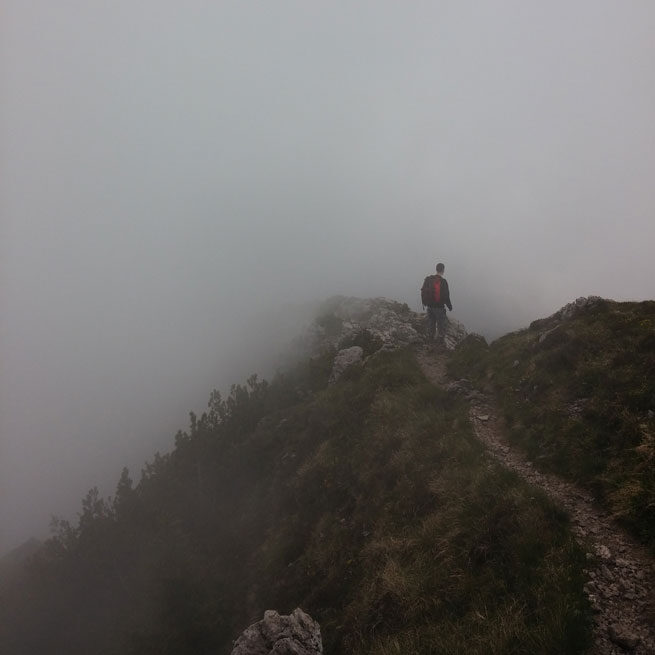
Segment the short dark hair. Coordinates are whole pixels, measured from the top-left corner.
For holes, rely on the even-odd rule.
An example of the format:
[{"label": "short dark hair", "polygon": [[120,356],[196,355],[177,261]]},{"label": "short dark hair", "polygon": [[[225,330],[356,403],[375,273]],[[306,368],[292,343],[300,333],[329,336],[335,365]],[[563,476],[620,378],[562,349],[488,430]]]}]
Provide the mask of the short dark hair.
[{"label": "short dark hair", "polygon": [[436,266],[436,272],[439,273],[440,273],[444,272],[445,268],[444,264],[442,263],[438,263]]}]

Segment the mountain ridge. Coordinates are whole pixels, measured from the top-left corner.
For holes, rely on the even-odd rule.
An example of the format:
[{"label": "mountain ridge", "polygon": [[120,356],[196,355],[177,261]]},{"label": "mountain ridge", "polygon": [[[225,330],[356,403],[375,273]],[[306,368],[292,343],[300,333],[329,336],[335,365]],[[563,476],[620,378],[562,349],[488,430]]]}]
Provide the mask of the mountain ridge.
[{"label": "mountain ridge", "polygon": [[[327,652],[380,653],[413,652],[583,652],[591,640],[592,609],[585,593],[585,553],[576,543],[569,520],[561,510],[491,460],[472,430],[466,402],[454,391],[432,387],[414,358],[423,338],[423,318],[395,301],[339,298],[327,302],[312,329],[299,341],[297,363],[268,382],[254,376],[224,397],[213,391],[206,413],[191,416],[189,429],[178,433],[173,450],[147,464],[136,486],[125,469],[112,499],[102,499],[94,489],[85,497],[78,525],[60,521],[56,533],[35,558],[20,588],[4,589],[0,614],[0,643],[12,645],[10,652],[36,653],[55,643],[70,653],[89,652],[89,644],[102,643],[103,653],[220,652],[250,623],[272,607],[287,612],[300,605],[321,623]],[[514,368],[510,339],[520,338],[519,346],[543,355],[571,327],[557,328],[539,344],[541,328],[487,343],[452,322],[447,344],[448,368],[457,379],[466,376],[484,391],[526,371],[520,363]],[[347,348],[361,348],[361,358],[330,384],[336,354]],[[608,300],[578,310],[570,320],[606,310]],[[69,631],[71,613],[78,617]]]}]

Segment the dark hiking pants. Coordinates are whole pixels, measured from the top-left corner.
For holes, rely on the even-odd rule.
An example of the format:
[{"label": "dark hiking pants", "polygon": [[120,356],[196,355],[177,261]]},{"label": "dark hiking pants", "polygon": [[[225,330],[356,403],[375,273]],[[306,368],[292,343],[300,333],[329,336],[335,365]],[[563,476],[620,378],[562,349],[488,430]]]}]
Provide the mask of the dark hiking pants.
[{"label": "dark hiking pants", "polygon": [[432,341],[435,337],[435,332],[438,332],[438,340],[442,341],[445,337],[447,321],[446,311],[445,307],[427,307],[427,330],[428,340]]}]

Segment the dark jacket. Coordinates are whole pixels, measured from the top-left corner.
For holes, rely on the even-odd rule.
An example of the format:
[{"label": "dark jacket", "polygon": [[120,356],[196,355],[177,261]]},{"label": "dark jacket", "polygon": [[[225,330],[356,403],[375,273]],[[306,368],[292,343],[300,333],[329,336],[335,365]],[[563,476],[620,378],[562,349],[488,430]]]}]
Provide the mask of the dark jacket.
[{"label": "dark jacket", "polygon": [[425,278],[421,291],[427,288],[433,281],[437,277],[441,277],[440,297],[441,301],[440,302],[429,306],[433,306],[441,308],[445,306],[452,312],[452,306],[450,298],[448,283],[446,279],[438,275],[430,275]]}]

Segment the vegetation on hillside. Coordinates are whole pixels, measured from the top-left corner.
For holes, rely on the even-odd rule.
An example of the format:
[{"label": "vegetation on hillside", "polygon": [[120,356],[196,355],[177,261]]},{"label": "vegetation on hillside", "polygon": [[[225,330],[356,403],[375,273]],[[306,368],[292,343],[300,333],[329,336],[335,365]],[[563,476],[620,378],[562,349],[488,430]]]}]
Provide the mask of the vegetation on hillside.
[{"label": "vegetation on hillside", "polygon": [[655,551],[655,302],[625,303],[603,301],[577,312],[572,318],[536,321],[527,329],[504,336],[488,346],[482,339],[471,335],[450,360],[450,371],[453,376],[471,378],[487,390],[494,389],[502,406],[510,440],[521,446],[540,468],[556,472],[585,486],[642,541]]},{"label": "vegetation on hillside", "polygon": [[116,654],[189,654],[229,652],[232,638],[271,607],[285,614],[299,605],[321,623],[326,653],[582,653],[589,642],[588,608],[582,591],[584,556],[571,536],[567,517],[544,496],[492,461],[473,435],[464,403],[427,383],[409,349],[372,356],[365,366],[351,369],[336,384],[327,386],[333,352],[314,358],[268,383],[254,377],[224,398],[214,391],[206,414],[191,417],[189,430],[178,434],[173,452],[153,458],[136,486],[124,470],[113,499],[102,499],[94,489],[84,499],[78,524],[57,521],[55,534],[33,561],[20,585],[0,590],[0,645],[15,655],[49,652]]}]

